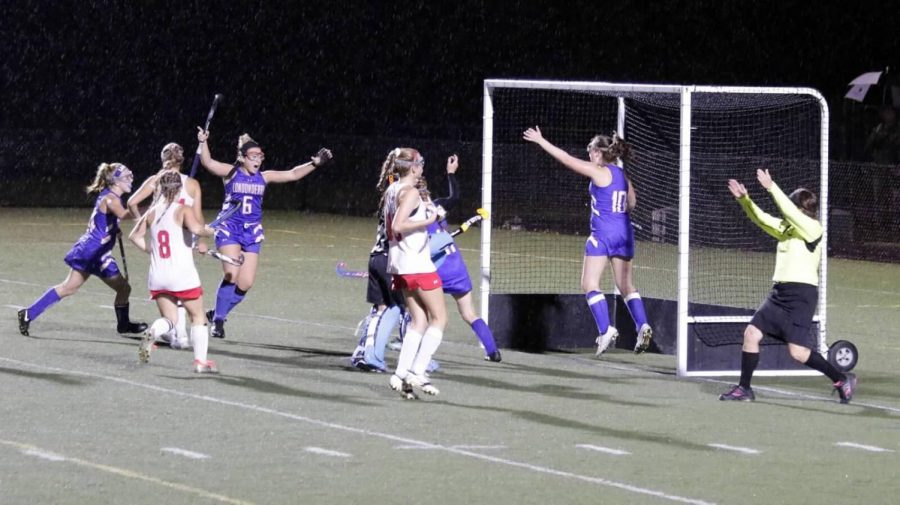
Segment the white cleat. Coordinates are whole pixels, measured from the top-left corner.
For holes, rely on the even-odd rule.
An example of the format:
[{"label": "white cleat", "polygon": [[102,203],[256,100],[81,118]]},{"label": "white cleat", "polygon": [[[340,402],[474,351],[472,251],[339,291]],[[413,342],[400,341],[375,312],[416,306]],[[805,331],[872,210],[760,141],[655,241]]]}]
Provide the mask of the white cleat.
[{"label": "white cleat", "polygon": [[400,378],[396,374],[392,374],[389,381],[390,387],[394,390],[399,392],[404,399],[411,400],[419,399],[413,390],[411,385],[406,381]]},{"label": "white cleat", "polygon": [[193,372],[202,374],[207,373],[211,373],[215,374],[218,373],[217,365],[214,361],[210,360],[202,361],[196,358],[193,363]]},{"label": "white cleat", "polygon": [[434,386],[426,376],[421,376],[410,372],[407,376],[405,380],[406,383],[420,390],[426,394],[435,396],[439,394],[439,390]]},{"label": "white cleat", "polygon": [[618,332],[616,328],[612,326],[609,326],[607,332],[602,335],[598,336],[595,342],[597,345],[597,349],[595,353],[597,357],[601,356],[610,346],[614,344],[618,336]]},{"label": "white cleat", "polygon": [[140,363],[148,363],[152,350],[156,348],[155,340],[148,328],[143,334],[139,348],[138,355]]},{"label": "white cleat", "polygon": [[652,338],[652,329],[649,325],[645,323],[639,329],[634,350],[634,354],[640,354],[644,352],[649,348]]}]

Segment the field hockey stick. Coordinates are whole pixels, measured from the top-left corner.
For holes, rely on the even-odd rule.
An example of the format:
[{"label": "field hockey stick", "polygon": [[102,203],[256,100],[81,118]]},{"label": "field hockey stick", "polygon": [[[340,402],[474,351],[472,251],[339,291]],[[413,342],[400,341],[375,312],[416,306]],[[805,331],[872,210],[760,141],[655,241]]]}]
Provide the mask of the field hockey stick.
[{"label": "field hockey stick", "polygon": [[120,252],[124,274],[126,281],[129,281],[129,276],[126,259],[124,246],[123,244],[122,233],[120,232],[117,236],[118,245],[119,245]]},{"label": "field hockey stick", "polygon": [[220,215],[213,221],[209,225],[210,228],[216,228],[225,221],[235,214],[240,207],[240,201],[236,200],[231,200],[229,203],[230,207],[220,213]]},{"label": "field hockey stick", "polygon": [[[216,94],[211,107],[208,113],[204,128],[204,131],[208,131],[212,119],[216,111],[217,107],[223,96],[222,94]],[[201,154],[201,146],[198,142],[198,146],[193,159],[189,177],[194,178],[199,165]]]},{"label": "field hockey stick", "polygon": [[[209,249],[205,254],[205,255],[219,260],[234,266],[242,266],[244,262],[244,255],[242,254],[235,258],[226,255],[215,250]],[[194,248],[197,249],[196,245]]]},{"label": "field hockey stick", "polygon": [[459,228],[451,233],[451,237],[455,237],[465,232],[473,225],[481,221],[489,216],[489,212],[482,208],[476,210],[477,214],[461,224]]},{"label": "field hockey stick", "polygon": [[336,274],[341,277],[348,278],[368,278],[368,272],[362,271],[346,270],[346,262],[340,261],[342,262],[338,262],[335,268]]}]

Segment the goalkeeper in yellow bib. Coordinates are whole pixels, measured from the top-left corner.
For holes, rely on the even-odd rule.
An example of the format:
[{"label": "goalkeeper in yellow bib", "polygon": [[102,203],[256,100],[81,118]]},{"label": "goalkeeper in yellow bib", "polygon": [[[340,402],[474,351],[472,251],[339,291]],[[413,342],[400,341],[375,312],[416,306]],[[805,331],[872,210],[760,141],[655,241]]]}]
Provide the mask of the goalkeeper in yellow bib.
[{"label": "goalkeeper in yellow bib", "polygon": [[818,201],[815,193],[800,187],[788,196],[775,184],[767,170],[758,169],[757,178],[763,188],[769,192],[784,219],[772,216],[761,210],[750,198],[744,185],[733,179],[728,182],[730,191],[753,222],[778,241],[773,287],[767,298],[757,310],[743,335],[740,383],[718,397],[724,401],[751,401],[756,399],[750,383],[759,359],[759,344],[765,334],[787,343],[789,353],[793,359],[828,376],[843,403],[849,403],[857,386],[856,376],[851,373],[841,373],[820,354],[811,350],[816,346],[809,334],[818,301],[818,272],[823,244],[823,229],[818,219]]}]

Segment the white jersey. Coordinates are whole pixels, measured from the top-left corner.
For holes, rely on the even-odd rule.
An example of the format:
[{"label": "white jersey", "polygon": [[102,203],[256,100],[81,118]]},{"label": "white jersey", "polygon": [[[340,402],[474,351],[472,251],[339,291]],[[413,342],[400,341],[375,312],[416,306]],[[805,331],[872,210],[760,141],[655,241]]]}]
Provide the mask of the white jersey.
[{"label": "white jersey", "polygon": [[191,245],[192,239],[190,232],[182,226],[177,224],[174,219],[174,214],[178,208],[185,207],[185,212],[190,209],[181,202],[184,200],[180,199],[167,207],[166,201],[159,202],[153,209],[155,215],[149,226],[149,235],[148,246],[151,258],[148,280],[148,288],[152,291],[183,291],[200,287],[199,276],[194,264]]},{"label": "white jersey", "polygon": [[[195,199],[188,194],[187,186],[187,182],[189,178],[187,175],[179,173],[181,181],[181,189],[178,197],[178,201],[187,207],[192,207],[194,200]],[[154,199],[158,198],[161,189],[157,178],[157,183],[154,192]],[[161,171],[158,175],[158,177],[165,173]]]},{"label": "white jersey", "polygon": [[[416,190],[405,183],[395,182],[386,191],[384,209],[385,225],[389,243],[388,254],[388,272],[394,274],[414,274],[435,272],[436,268],[431,260],[428,242],[428,234],[425,227],[404,235],[393,232],[392,226],[399,204],[398,197],[403,187],[409,187],[414,191]],[[413,221],[426,221],[426,215],[425,204],[416,193],[418,203],[409,219]]]}]

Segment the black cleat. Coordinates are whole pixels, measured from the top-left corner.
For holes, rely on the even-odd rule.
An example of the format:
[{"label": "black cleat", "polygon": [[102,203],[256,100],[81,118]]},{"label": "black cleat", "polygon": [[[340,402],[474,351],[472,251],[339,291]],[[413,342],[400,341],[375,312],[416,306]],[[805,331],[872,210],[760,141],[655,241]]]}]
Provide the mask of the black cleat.
[{"label": "black cleat", "polygon": [[206,314],[208,320],[211,324],[210,336],[216,338],[225,339],[224,320],[213,320],[215,314],[214,310],[209,310]]},{"label": "black cleat", "polygon": [[735,385],[727,392],[720,395],[719,400],[724,401],[755,401],[755,395],[751,387],[746,389],[739,385]]},{"label": "black cleat", "polygon": [[117,325],[117,332],[121,334],[137,334],[145,332],[149,326],[145,323],[141,322],[130,322],[130,321],[125,324],[121,324]]},{"label": "black cleat", "polygon": [[18,319],[19,329],[20,333],[24,336],[29,336],[29,331],[30,321],[28,320],[27,309],[22,309],[18,311]]},{"label": "black cleat", "polygon": [[846,373],[844,379],[835,383],[834,382],[834,387],[840,398],[840,403],[845,404],[850,403],[853,395],[857,387],[858,380],[855,374],[851,373]]},{"label": "black cleat", "polygon": [[497,350],[492,353],[486,355],[484,359],[487,361],[496,362],[501,362],[501,354],[499,350]]}]

